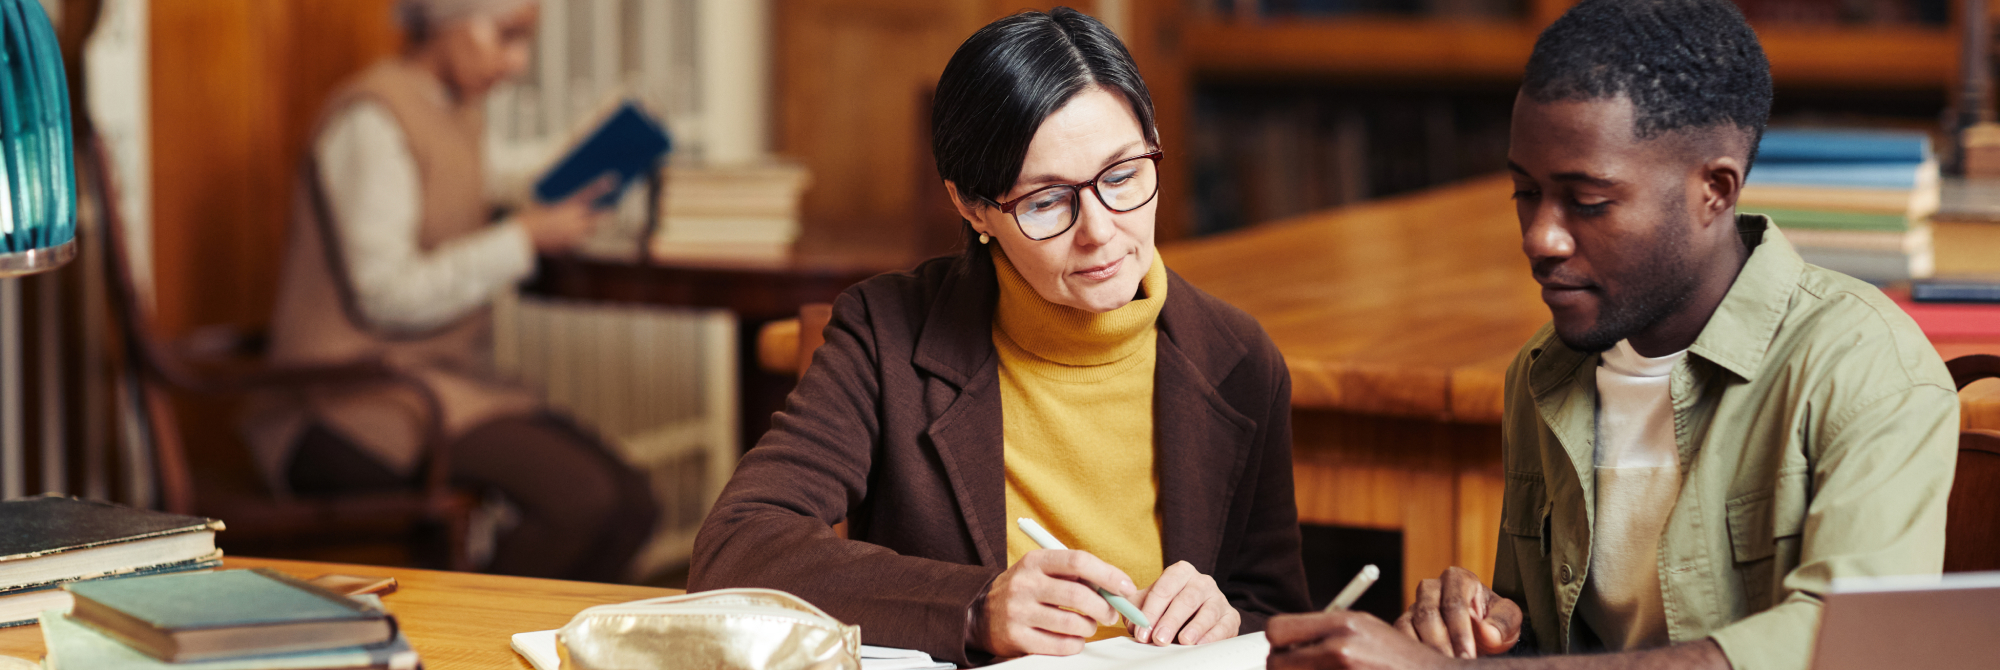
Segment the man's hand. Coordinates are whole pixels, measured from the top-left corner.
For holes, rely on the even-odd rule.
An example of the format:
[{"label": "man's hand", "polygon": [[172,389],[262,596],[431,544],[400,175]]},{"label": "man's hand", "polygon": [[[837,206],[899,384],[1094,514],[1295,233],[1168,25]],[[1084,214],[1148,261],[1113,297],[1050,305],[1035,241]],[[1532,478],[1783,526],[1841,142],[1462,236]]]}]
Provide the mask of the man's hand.
[{"label": "man's hand", "polygon": [[1109,626],[1118,620],[1118,613],[1092,587],[1098,587],[1136,601],[1139,595],[1134,583],[1121,570],[1086,552],[1070,550],[1034,550],[993,580],[983,605],[974,612],[974,645],[1003,658],[1030,654],[1071,655],[1081,652],[1087,639],[1096,633],[1100,624]]},{"label": "man's hand", "polygon": [[1446,655],[1466,659],[1505,653],[1518,642],[1523,619],[1522,611],[1516,603],[1502,597],[1480,582],[1477,576],[1463,568],[1450,567],[1437,579],[1428,579],[1421,582],[1414,601],[1396,623],[1396,629]]},{"label": "man's hand", "polygon": [[1276,616],[1269,621],[1267,637],[1272,649],[1266,665],[1269,670],[1303,669],[1322,670],[1347,669],[1437,669],[1454,667],[1459,663],[1403,635],[1370,614],[1346,611]]},{"label": "man's hand", "polygon": [[1222,594],[1215,579],[1198,571],[1186,561],[1180,561],[1167,568],[1158,580],[1141,594],[1142,600],[1135,600],[1153,627],[1132,630],[1136,640],[1162,646],[1175,642],[1192,645],[1228,639],[1237,635],[1241,622],[1240,615]]},{"label": "man's hand", "polygon": [[527,233],[536,251],[543,253],[555,253],[568,251],[580,244],[594,231],[605,212],[594,208],[595,201],[616,187],[616,182],[609,174],[578,190],[560,202],[549,204],[534,203],[525,206],[517,218]]}]

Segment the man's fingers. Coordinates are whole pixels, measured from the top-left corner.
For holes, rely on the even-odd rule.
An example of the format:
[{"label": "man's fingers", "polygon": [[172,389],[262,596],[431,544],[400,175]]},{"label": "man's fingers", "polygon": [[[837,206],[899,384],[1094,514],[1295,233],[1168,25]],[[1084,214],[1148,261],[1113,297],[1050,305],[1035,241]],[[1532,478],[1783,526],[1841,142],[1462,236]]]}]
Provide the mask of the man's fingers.
[{"label": "man's fingers", "polygon": [[1457,658],[1467,659],[1476,658],[1474,631],[1475,620],[1469,602],[1448,596],[1440,603],[1439,612],[1449,636],[1449,650],[1447,654]]},{"label": "man's fingers", "polygon": [[1200,595],[1195,587],[1181,590],[1161,615],[1152,621],[1153,626],[1149,634],[1149,642],[1162,646],[1173,643],[1177,640],[1192,617],[1201,606]]},{"label": "man's fingers", "polygon": [[1412,614],[1407,611],[1402,615],[1393,624],[1394,628],[1414,640],[1420,639],[1413,627],[1412,622]]},{"label": "man's fingers", "polygon": [[1317,613],[1279,615],[1270,619],[1266,628],[1267,639],[1274,649],[1296,646],[1316,641],[1332,632],[1342,625],[1342,620],[1334,613]]},{"label": "man's fingers", "polygon": [[1051,634],[1084,638],[1094,635],[1098,629],[1097,622],[1082,614],[1050,606],[1036,606],[1029,611],[1023,612],[1016,619],[1019,623]]},{"label": "man's fingers", "polygon": [[1487,616],[1481,623],[1480,630],[1481,634],[1479,654],[1492,655],[1506,652],[1518,643],[1523,619],[1523,614],[1518,605],[1510,600],[1495,595],[1489,601]]},{"label": "man's fingers", "polygon": [[1449,631],[1444,623],[1437,602],[1420,602],[1411,609],[1411,625],[1419,641],[1447,656],[1455,656],[1450,644]]},{"label": "man's fingers", "polygon": [[564,204],[578,204],[587,206],[591,205],[599,198],[615,190],[618,183],[614,175],[610,173],[606,173],[573,193],[564,200]]}]

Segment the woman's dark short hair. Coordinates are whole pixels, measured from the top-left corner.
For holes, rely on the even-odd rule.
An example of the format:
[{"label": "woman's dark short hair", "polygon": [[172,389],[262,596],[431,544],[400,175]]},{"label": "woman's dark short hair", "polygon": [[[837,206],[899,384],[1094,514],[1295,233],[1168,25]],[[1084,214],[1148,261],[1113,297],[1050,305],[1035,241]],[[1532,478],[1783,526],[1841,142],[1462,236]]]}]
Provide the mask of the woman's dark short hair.
[{"label": "woman's dark short hair", "polygon": [[[932,148],[938,174],[958,187],[959,197],[969,205],[980,200],[995,202],[1015,185],[1033,137],[1043,121],[1087,88],[1099,85],[1123,95],[1130,104],[1150,147],[1160,148],[1151,98],[1132,58],[1118,37],[1098,20],[1065,6],[1046,13],[1029,11],[1002,18],[982,28],[964,42],[948,62],[938,82],[932,113]],[[966,225],[969,252],[978,250],[970,225]]]}]

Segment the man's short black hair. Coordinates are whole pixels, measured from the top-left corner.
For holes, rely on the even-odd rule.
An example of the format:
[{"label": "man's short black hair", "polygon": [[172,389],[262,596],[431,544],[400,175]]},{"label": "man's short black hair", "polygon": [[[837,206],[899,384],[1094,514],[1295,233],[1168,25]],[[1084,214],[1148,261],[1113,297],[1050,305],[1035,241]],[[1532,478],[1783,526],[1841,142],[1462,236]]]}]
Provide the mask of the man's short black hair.
[{"label": "man's short black hair", "polygon": [[1647,140],[1676,130],[1733,125],[1750,135],[1749,157],[1752,162],[1770,114],[1773,90],[1768,61],[1754,32],[1736,6],[1728,0],[1582,0],[1540,34],[1527,65],[1522,92],[1536,102],[1603,99],[1625,94],[1635,106],[1635,136]]}]

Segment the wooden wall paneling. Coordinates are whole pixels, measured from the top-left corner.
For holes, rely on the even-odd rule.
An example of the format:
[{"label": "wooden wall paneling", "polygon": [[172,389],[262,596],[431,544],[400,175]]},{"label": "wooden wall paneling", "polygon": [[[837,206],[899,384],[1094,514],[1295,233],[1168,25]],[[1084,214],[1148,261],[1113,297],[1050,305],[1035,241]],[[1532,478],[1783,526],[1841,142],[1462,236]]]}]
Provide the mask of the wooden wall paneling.
[{"label": "wooden wall paneling", "polygon": [[[154,269],[159,324],[166,335],[178,337],[203,326],[224,325],[247,331],[262,330],[271,310],[297,162],[326,95],[339,81],[397,47],[400,37],[390,20],[391,0],[160,0],[149,5]],[[229,472],[249,467],[235,433],[236,398],[176,398],[190,455],[199,463]]]},{"label": "wooden wall paneling", "polygon": [[917,130],[928,123],[928,109],[920,109],[950,54],[980,24],[984,0],[792,0],[776,4],[777,58],[778,152],[805,163],[812,171],[813,183],[804,196],[799,250],[809,253],[888,252],[914,258],[928,233],[923,226],[951,226],[954,222],[919,220],[926,212],[919,195],[927,148],[918,146]]}]

